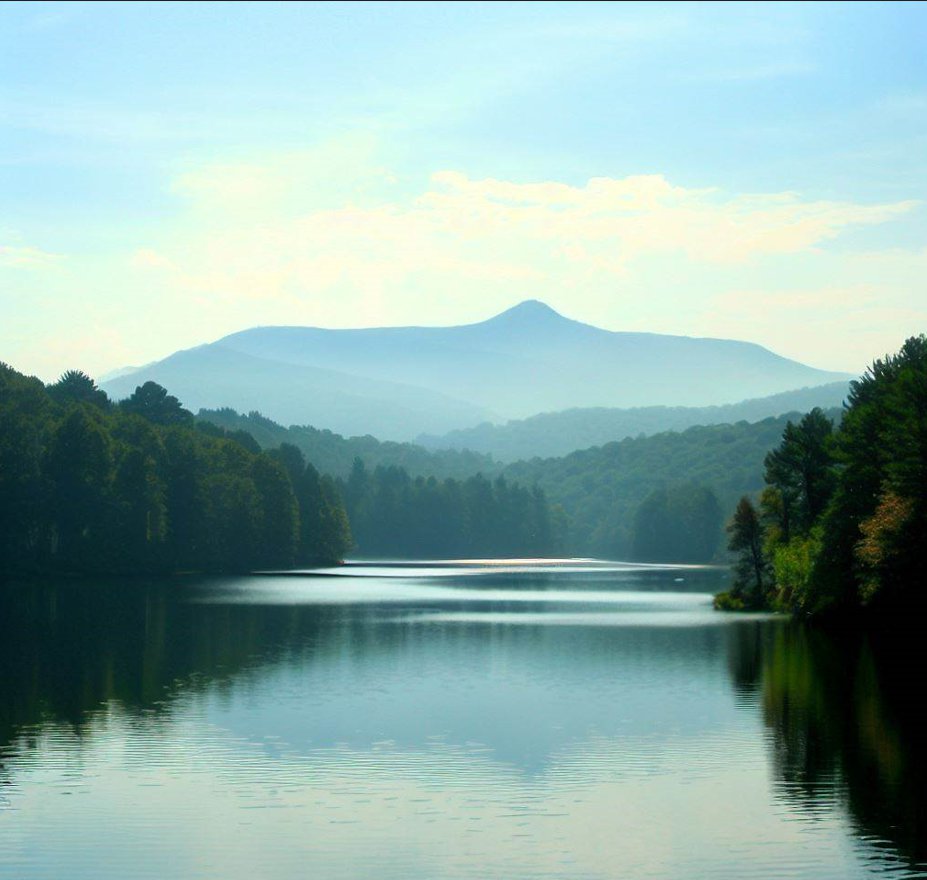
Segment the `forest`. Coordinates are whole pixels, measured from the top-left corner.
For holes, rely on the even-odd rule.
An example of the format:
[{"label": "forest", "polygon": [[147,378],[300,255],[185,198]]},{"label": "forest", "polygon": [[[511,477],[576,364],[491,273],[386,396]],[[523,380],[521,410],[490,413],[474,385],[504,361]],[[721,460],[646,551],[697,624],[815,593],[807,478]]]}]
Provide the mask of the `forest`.
[{"label": "forest", "polygon": [[179,401],[153,382],[142,386],[116,406],[83,372],[69,371],[50,386],[0,365],[0,551],[4,573],[57,571],[82,573],[190,571],[237,571],[341,559],[351,545],[350,528],[333,480],[306,464],[297,450],[262,452],[248,435],[198,427]]},{"label": "forest", "polygon": [[361,460],[357,459],[347,480],[338,482],[359,547],[367,554],[390,557],[526,557],[552,556],[562,552],[566,537],[564,516],[559,508],[551,509],[544,492],[536,486],[529,490],[500,476],[493,481],[478,473],[462,481],[419,476],[413,479],[403,468],[379,466],[370,472]]},{"label": "forest", "polygon": [[491,456],[464,450],[430,450],[411,442],[382,441],[370,435],[346,437],[327,429],[306,425],[282,426],[257,411],[241,414],[229,407],[214,409],[200,409],[196,415],[196,421],[211,423],[231,432],[243,431],[250,435],[266,450],[285,444],[296,446],[321,472],[346,478],[359,457],[370,469],[378,466],[402,468],[410,474],[446,478],[464,479],[479,472],[492,476],[502,468]]},{"label": "forest", "polygon": [[[196,418],[162,387],[150,381],[116,404],[85,375],[72,370],[49,386],[4,366],[0,372],[0,542],[6,571],[237,571],[336,562],[347,555],[413,557],[590,555],[647,562],[698,563],[726,561],[723,521],[740,497],[758,498],[771,474],[769,456],[798,415],[630,438],[550,459],[537,458],[503,466],[484,455],[462,451],[430,451],[411,443],[385,443],[368,436],[349,438],[308,426],[285,428],[255,412],[243,416],[230,409],[201,411]],[[765,494],[763,589],[768,585],[777,552],[781,583],[817,537],[792,501],[793,489],[778,489],[788,501],[786,539],[772,521],[773,494]],[[830,426],[840,419],[841,410],[813,411]],[[828,473],[839,466],[828,458]]]},{"label": "forest", "polygon": [[[629,438],[554,458],[536,458],[502,466],[487,455],[455,450],[429,450],[411,443],[382,442],[370,436],[349,438],[310,426],[284,427],[254,411],[244,416],[228,408],[200,411],[196,419],[250,435],[266,450],[284,443],[295,445],[321,470],[347,481],[358,458],[364,463],[368,480],[376,473],[395,486],[389,490],[409,500],[413,495],[432,496],[424,505],[438,511],[445,502],[437,499],[448,490],[436,488],[448,479],[469,483],[479,474],[492,484],[502,475],[502,491],[513,484],[541,487],[550,504],[552,552],[570,555],[591,555],[648,562],[718,562],[726,558],[722,540],[724,514],[742,494],[758,492],[762,488],[764,455],[775,446],[788,419],[796,413],[757,422],[693,427],[681,432],[668,431],[654,436]],[[391,531],[395,543],[384,542],[388,526],[369,528],[371,503],[369,498],[361,506],[348,501],[348,512],[357,543],[364,553],[399,552],[393,548],[409,545],[409,532]],[[445,546],[443,542],[426,539],[414,542],[417,547]],[[831,416],[838,419],[840,410],[828,410]],[[523,537],[514,542],[525,546]]]},{"label": "forest", "polygon": [[924,591],[919,589],[923,549],[927,544],[927,335],[909,338],[898,353],[875,361],[860,379],[852,383],[843,418],[837,426],[818,408],[785,426],[779,445],[764,457],[764,487],[756,505],[750,496],[741,497],[728,528],[730,550],[737,555],[731,589],[715,598],[718,608],[771,608],[818,616],[911,612],[925,605]]},{"label": "forest", "polygon": [[[537,459],[509,464],[502,472],[505,477],[529,485],[536,483],[564,510],[568,525],[568,553],[651,562],[687,561],[695,563],[725,560],[721,529],[725,515],[742,495],[757,493],[762,489],[764,457],[777,443],[788,420],[796,417],[796,413],[757,422],[693,427],[681,432],[667,432],[649,437],[635,437],[575,452],[561,458]],[[664,514],[653,516],[658,506],[664,506]],[[839,418],[839,409],[829,413]]]},{"label": "forest", "polygon": [[445,454],[450,450],[468,450],[470,455],[483,453],[507,463],[539,456],[545,458],[567,455],[575,450],[598,446],[629,437],[644,437],[671,431],[682,431],[690,427],[753,422],[791,412],[805,412],[816,406],[826,409],[840,407],[848,391],[848,381],[842,381],[746,400],[739,403],[713,406],[647,406],[622,409],[601,407],[573,408],[556,412],[547,412],[501,424],[483,423],[472,428],[452,431],[442,436],[420,435],[416,440],[428,449]]},{"label": "forest", "polygon": [[[349,551],[427,554],[456,552],[489,555],[549,554],[554,550],[555,523],[543,492],[473,476],[465,482],[412,480],[402,468],[377,469],[361,487],[354,470],[346,483],[319,472],[295,445],[285,443],[264,451],[249,433],[195,420],[176,397],[152,381],[116,404],[83,372],[69,371],[49,386],[0,364],[0,571],[7,575],[51,572],[110,573],[242,571],[339,562]],[[347,491],[361,541],[354,540],[341,490]],[[366,473],[360,459],[355,470]]]}]

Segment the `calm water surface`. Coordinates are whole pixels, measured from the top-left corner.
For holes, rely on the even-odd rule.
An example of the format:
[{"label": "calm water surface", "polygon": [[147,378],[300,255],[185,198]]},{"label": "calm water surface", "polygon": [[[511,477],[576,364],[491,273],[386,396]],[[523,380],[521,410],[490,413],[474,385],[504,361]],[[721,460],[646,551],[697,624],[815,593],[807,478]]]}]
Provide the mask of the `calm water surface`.
[{"label": "calm water surface", "polygon": [[926,877],[924,735],[919,693],[907,684],[908,659],[860,637],[833,638],[778,618],[724,616],[711,611],[710,597],[726,576],[718,571],[586,563],[524,564],[358,565],[326,573],[185,581],[32,584],[0,587],[0,875],[4,878],[384,878],[805,878]]}]

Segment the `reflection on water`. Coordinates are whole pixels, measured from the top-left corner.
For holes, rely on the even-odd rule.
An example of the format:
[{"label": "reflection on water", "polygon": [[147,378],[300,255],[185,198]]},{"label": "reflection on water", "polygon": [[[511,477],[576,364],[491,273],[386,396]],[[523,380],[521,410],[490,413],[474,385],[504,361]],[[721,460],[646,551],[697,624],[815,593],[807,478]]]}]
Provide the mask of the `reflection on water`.
[{"label": "reflection on water", "polygon": [[883,848],[888,842],[912,863],[927,864],[927,838],[924,827],[927,789],[923,752],[927,727],[922,707],[919,651],[911,646],[880,638],[836,637],[806,628],[790,627],[776,631],[764,668],[763,703],[765,721],[775,733],[773,759],[778,794],[795,809],[811,817],[831,802],[845,805],[861,836]]},{"label": "reflection on water", "polygon": [[7,586],[0,599],[0,877],[242,877],[550,878],[927,876],[923,836],[924,776],[918,749],[923,731],[902,658],[869,639],[831,637],[779,619],[732,617],[711,612],[710,595],[725,575],[715,571],[585,563],[363,567],[329,577],[264,576],[213,580]]}]

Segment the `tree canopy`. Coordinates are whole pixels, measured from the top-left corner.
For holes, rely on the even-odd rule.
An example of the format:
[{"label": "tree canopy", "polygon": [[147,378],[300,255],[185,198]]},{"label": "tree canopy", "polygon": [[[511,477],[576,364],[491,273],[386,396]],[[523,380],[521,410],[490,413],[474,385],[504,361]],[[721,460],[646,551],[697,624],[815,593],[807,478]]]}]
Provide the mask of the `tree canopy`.
[{"label": "tree canopy", "polygon": [[0,550],[3,554],[3,573],[59,571],[82,573],[166,571],[241,571],[338,562],[354,547],[359,553],[396,556],[495,555],[550,555],[562,537],[561,521],[540,489],[529,489],[500,477],[492,481],[477,474],[464,480],[411,477],[404,468],[378,466],[370,473],[358,458],[347,481],[319,472],[294,443],[263,450],[250,434],[237,426],[229,430],[194,418],[167,389],[148,381],[115,407],[85,374],[71,370],[50,387],[0,364]]},{"label": "tree canopy", "polygon": [[0,545],[4,573],[55,571],[82,572],[211,571],[290,566],[297,562],[340,561],[353,543],[338,491],[296,494],[293,487],[318,478],[316,471],[297,465],[289,472],[275,457],[224,433],[198,431],[190,414],[163,387],[148,382],[115,408],[87,375],[71,370],[49,388],[2,365],[0,369]]},{"label": "tree canopy", "polygon": [[772,606],[812,614],[912,612],[927,605],[927,595],[919,586],[924,549],[927,545],[927,336],[910,337],[898,353],[876,361],[859,380],[852,382],[842,422],[835,431],[822,411],[813,410],[797,424],[788,423],[778,447],[766,457],[766,489],[761,497],[764,562],[772,567],[774,585],[769,595]]}]

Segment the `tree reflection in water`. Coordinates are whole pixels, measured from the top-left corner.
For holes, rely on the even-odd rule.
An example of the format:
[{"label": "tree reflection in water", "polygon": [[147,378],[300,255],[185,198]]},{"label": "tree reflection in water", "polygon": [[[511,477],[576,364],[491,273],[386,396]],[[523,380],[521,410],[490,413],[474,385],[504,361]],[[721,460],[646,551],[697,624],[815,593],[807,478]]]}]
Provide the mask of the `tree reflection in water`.
[{"label": "tree reflection in water", "polygon": [[881,849],[889,844],[915,871],[927,868],[927,842],[924,825],[927,791],[923,751],[927,742],[927,715],[923,714],[916,637],[910,633],[830,632],[796,622],[772,628],[746,623],[735,627],[729,657],[732,685],[741,694],[757,693],[770,735],[770,748],[777,793],[791,808],[809,819],[833,809],[844,809],[862,839]]},{"label": "tree reflection in water", "polygon": [[[5,783],[4,756],[14,766],[16,750],[30,749],[45,723],[68,726],[79,736],[92,729],[95,719],[115,702],[135,715],[170,723],[177,698],[209,690],[221,692],[285,659],[307,668],[329,656],[395,654],[415,631],[410,627],[377,627],[370,624],[376,605],[344,615],[334,607],[201,605],[185,601],[186,583],[54,585],[0,589],[0,790]],[[716,646],[726,645],[730,681],[744,712],[761,712],[767,731],[776,796],[790,812],[811,821],[826,814],[847,815],[859,838],[879,859],[901,857],[914,872],[927,871],[924,819],[927,797],[923,750],[927,741],[927,717],[923,713],[917,636],[909,633],[877,634],[833,633],[801,624],[770,621],[728,622]],[[532,630],[512,630],[527,638]],[[607,641],[607,629],[596,634]]]}]

